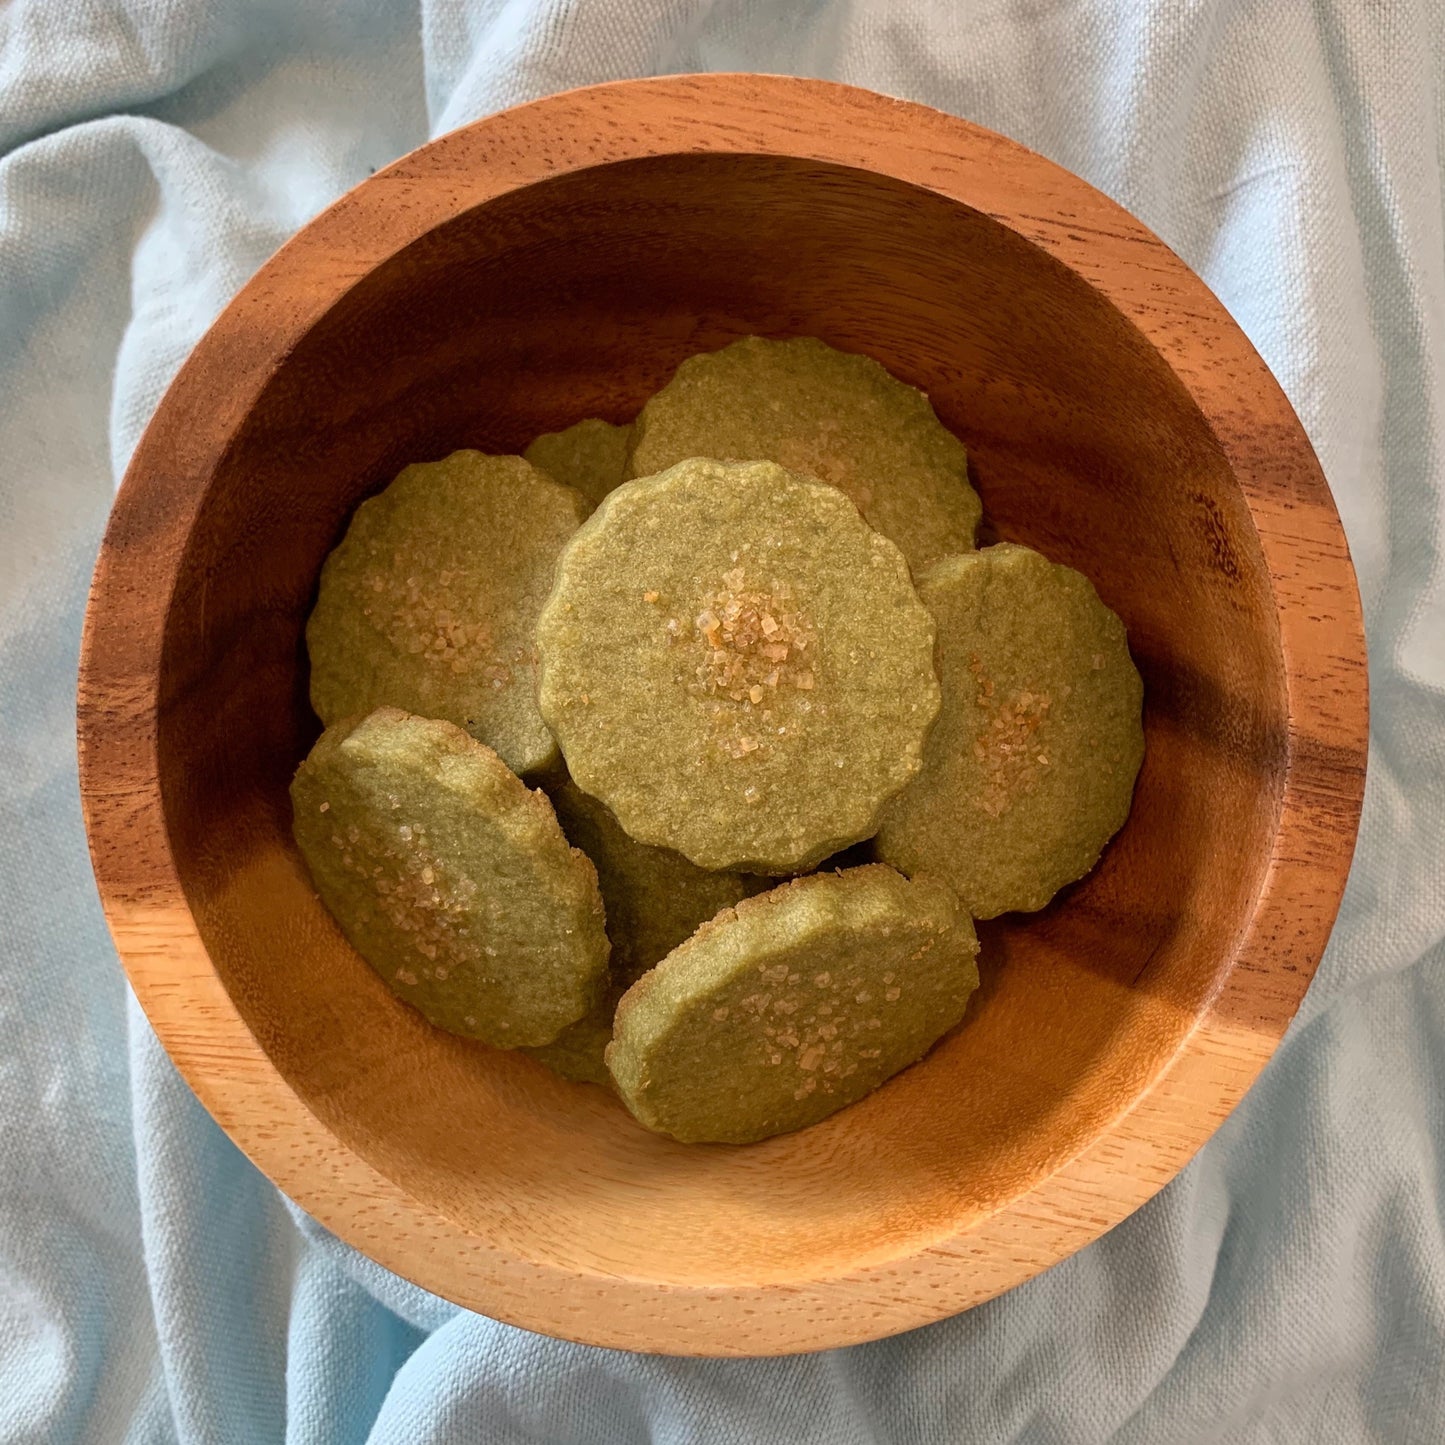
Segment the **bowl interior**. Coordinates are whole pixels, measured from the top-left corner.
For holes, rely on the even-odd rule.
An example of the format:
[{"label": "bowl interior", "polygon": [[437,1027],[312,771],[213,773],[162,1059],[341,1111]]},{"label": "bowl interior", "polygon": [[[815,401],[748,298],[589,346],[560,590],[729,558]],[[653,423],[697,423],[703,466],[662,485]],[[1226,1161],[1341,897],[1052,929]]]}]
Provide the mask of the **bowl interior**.
[{"label": "bowl interior", "polygon": [[[287,357],[241,425],[202,502],[167,621],[158,743],[168,828],[188,899],[216,969],[277,1070],[342,1142],[469,1234],[587,1271],[663,1281],[767,1282],[826,1275],[954,1233],[1018,1195],[1097,1136],[1156,1076],[1219,984],[1258,890],[1276,817],[1285,751],[1285,694],[1274,601],[1252,521],[1217,444],[1184,387],[1136,330],[1086,282],[1003,225],[952,201],[871,172],[762,156],[680,155],[603,166],[527,187],[457,216],[358,281]],[[318,729],[307,703],[302,630],[321,562],[356,504],[407,463],[465,447],[517,452],[536,434],[591,414],[626,421],[684,356],[746,334],[810,334],[871,355],[929,393],[941,417],[965,439],[992,531],[1082,569],[1124,619],[1145,682],[1148,749],[1131,819],[1093,874],[1041,913],[984,927],[983,987],[963,1026],[929,1056],[859,1105],[806,1132],[745,1148],[684,1146],[644,1133],[603,1090],[565,1084],[531,1061],[445,1036],[392,998],[320,909],[290,838],[287,782]]]}]

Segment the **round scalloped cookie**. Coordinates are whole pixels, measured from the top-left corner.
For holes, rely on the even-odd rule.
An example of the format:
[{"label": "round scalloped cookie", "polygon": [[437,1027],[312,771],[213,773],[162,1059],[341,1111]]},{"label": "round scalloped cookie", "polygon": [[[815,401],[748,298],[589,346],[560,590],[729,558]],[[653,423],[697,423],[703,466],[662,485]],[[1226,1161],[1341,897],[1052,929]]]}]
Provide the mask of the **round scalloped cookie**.
[{"label": "round scalloped cookie", "polygon": [[618,426],[593,417],[560,431],[541,435],[524,451],[524,458],[558,482],[573,487],[594,507],[612,490],[624,480],[626,462],[631,440],[631,426]]},{"label": "round scalloped cookie", "polygon": [[812,337],[778,341],[749,336],[722,349],[685,359],[669,382],[649,400],[635,424],[627,475],[635,477],[656,473],[689,456],[772,461],[836,485],[852,499],[870,525],[897,544],[916,573],[947,555],[973,548],[982,505],[969,481],[964,445],[940,423],[925,394],[897,379],[871,357],[839,351]]},{"label": "round scalloped cookie", "polygon": [[575,535],[558,562],[555,587],[538,621],[539,705],[579,786],[608,805],[624,829],[639,842],[674,848],[699,867],[776,874],[801,872],[875,831],[883,806],[916,774],[941,695],[933,666],[933,625],[896,547],[867,526],[842,492],[771,463],[730,463],[693,459],[615,490]]},{"label": "round scalloped cookie", "polygon": [[383,707],[362,720],[346,720],[325,731],[299,769],[291,786],[294,835],[323,902],[353,945],[395,993],[442,1029],[504,1047],[546,1044],[593,1007],[605,982],[609,949],[596,873],[589,859],[568,844],[546,795],[529,790],[493,751],[453,725]]},{"label": "round scalloped cookie", "polygon": [[1101,602],[1088,578],[1025,547],[1004,543],[942,562],[919,581],[919,593],[936,619],[944,702],[918,777],[889,807],[875,843],[877,857],[911,875],[922,871],[950,882],[975,918],[1042,908],[1062,886],[1086,874],[1128,814],[1144,748],[1141,714],[1143,690],[1120,619]]},{"label": "round scalloped cookie", "polygon": [[360,504],[344,537],[323,565],[318,598],[306,628],[312,706],[325,724],[384,705],[453,722],[495,750],[518,773],[537,772],[556,764],[556,746],[536,707],[534,629],[561,548],[588,511],[586,500],[519,458],[458,451],[441,461],[408,466],[382,493]]}]

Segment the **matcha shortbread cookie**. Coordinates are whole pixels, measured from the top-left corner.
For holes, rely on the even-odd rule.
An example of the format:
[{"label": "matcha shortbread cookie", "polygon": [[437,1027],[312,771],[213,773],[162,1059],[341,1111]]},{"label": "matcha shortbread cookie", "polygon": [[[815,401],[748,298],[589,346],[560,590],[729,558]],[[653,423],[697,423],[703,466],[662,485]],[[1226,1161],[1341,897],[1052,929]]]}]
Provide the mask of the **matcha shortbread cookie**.
[{"label": "matcha shortbread cookie", "polygon": [[534,620],[551,587],[556,556],[589,509],[585,500],[521,459],[460,450],[442,461],[408,466],[384,492],[360,504],[344,538],[324,563],[317,602],[306,627],[312,704],[325,725],[385,705],[452,722],[490,746],[518,773],[534,772],[556,763],[556,748],[535,704]]},{"label": "matcha shortbread cookie", "polygon": [[1083,575],[1022,546],[1002,544],[946,560],[920,579],[919,592],[939,624],[938,655],[944,690],[943,710],[926,749],[923,773],[889,806],[875,844],[877,857],[909,874],[922,871],[950,882],[975,918],[988,918],[1009,910],[1039,910],[1063,886],[1086,873],[1127,816],[1144,748],[1141,718],[1142,684],[1129,653],[1123,625]]},{"label": "matcha shortbread cookie", "polygon": [[949,554],[972,549],[982,506],[968,479],[965,448],[939,421],[925,395],[902,382],[869,357],[839,351],[812,337],[775,341],[749,336],[720,350],[684,360],[668,384],[647,403],[634,427],[628,476],[650,475],[693,455],[742,460],[765,459],[836,485],[853,500],[871,526],[895,542],[916,573]]},{"label": "matcha shortbread cookie", "polygon": [[447,1031],[504,1047],[546,1044],[593,1007],[605,981],[609,948],[595,870],[584,854],[568,845],[547,797],[529,790],[494,752],[451,724],[383,707],[362,720],[345,720],[323,733],[292,782],[293,832],[323,902],[354,946],[397,995]]},{"label": "matcha shortbread cookie", "polygon": [[623,480],[631,438],[631,426],[619,426],[591,417],[561,431],[540,435],[524,452],[525,459],[558,482],[573,487],[594,507]]},{"label": "matcha shortbread cookie", "polygon": [[720,913],[631,988],[620,1001],[606,1061],[626,1105],[644,1126],[686,1142],[747,1143],[812,1124],[860,1098],[919,1057],[960,1020],[978,980],[972,924],[947,886],[922,879],[910,883],[890,868],[873,865],[798,879]]},{"label": "matcha shortbread cookie", "polygon": [[639,842],[672,847],[700,867],[775,874],[800,872],[875,831],[883,806],[916,774],[941,695],[933,666],[933,625],[896,546],[870,529],[841,491],[768,462],[730,463],[693,459],[615,490],[575,535],[558,562],[555,588],[538,621],[539,704],[578,785],[608,805],[624,829]]},{"label": "matcha shortbread cookie", "polygon": [[567,779],[549,790],[557,815],[568,840],[587,854],[596,867],[612,947],[609,986],[600,1001],[586,1017],[565,1029],[555,1042],[528,1052],[567,1078],[611,1085],[602,1054],[612,1035],[612,1019],[618,999],[626,989],[708,919],[768,885],[757,877],[699,869],[674,851],[638,843],[623,830],[606,806]]}]

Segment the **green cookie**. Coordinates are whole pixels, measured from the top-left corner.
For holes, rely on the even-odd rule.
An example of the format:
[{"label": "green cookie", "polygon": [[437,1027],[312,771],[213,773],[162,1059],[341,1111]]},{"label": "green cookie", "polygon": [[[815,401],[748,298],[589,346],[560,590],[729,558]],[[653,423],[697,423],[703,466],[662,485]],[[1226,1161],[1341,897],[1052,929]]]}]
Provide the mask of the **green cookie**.
[{"label": "green cookie", "polygon": [[578,785],[607,804],[625,830],[640,842],[675,848],[699,867],[780,874],[802,871],[875,831],[883,806],[916,773],[940,697],[932,660],[934,627],[896,547],[867,526],[844,494],[768,462],[732,464],[696,459],[616,489],[573,537],[558,563],[555,588],[538,621],[539,704]]},{"label": "green cookie", "polygon": [[616,1003],[626,989],[708,919],[766,885],[756,878],[699,869],[674,851],[638,843],[624,831],[604,804],[586,794],[569,779],[550,790],[557,816],[569,841],[588,855],[596,866],[612,946],[609,988],[592,1012],[565,1030],[554,1043],[528,1052],[567,1078],[611,1085],[602,1054],[612,1035],[612,1021]]},{"label": "green cookie", "polygon": [[344,538],[323,564],[318,600],[307,625],[312,705],[325,724],[385,705],[454,722],[491,747],[519,774],[538,771],[556,763],[556,746],[535,705],[534,626],[540,608],[551,587],[556,557],[589,508],[583,498],[517,457],[495,457],[459,450],[440,462],[408,466],[384,492],[360,504]]},{"label": "green cookie", "polygon": [[630,989],[619,1004],[606,1061],[626,1105],[644,1126],[686,1142],[747,1143],[811,1125],[860,1098],[919,1057],[960,1020],[978,980],[974,928],[947,887],[926,879],[909,882],[889,868],[873,865],[795,880],[719,914]]},{"label": "green cookie", "polygon": [[1087,577],[1021,546],[1002,544],[943,561],[920,581],[919,592],[939,624],[938,656],[944,691],[943,711],[929,741],[923,773],[889,806],[875,844],[878,857],[907,873],[924,872],[950,882],[975,918],[1043,907],[1060,887],[1086,874],[1127,816],[1144,748],[1141,718],[1142,682],[1130,658],[1123,623],[1099,599]]},{"label": "green cookie", "polygon": [[749,336],[720,350],[684,360],[668,384],[647,403],[635,424],[628,476],[652,475],[690,456],[772,461],[831,483],[846,492],[872,527],[895,542],[916,574],[944,556],[972,548],[982,506],[968,480],[965,448],[939,421],[924,394],[898,380],[870,357],[841,352],[814,338],[773,341]]},{"label": "green cookie", "polygon": [[624,471],[631,440],[631,426],[618,426],[593,418],[581,421],[564,430],[540,435],[524,452],[525,459],[557,481],[574,488],[594,507],[624,479]]},{"label": "green cookie", "polygon": [[594,867],[584,855],[569,845],[544,794],[530,791],[493,751],[450,724],[382,707],[363,720],[347,719],[324,732],[291,783],[294,835],[323,901],[354,946],[401,999],[450,1032],[504,1047],[545,1044],[592,1008],[605,981],[609,948]]}]

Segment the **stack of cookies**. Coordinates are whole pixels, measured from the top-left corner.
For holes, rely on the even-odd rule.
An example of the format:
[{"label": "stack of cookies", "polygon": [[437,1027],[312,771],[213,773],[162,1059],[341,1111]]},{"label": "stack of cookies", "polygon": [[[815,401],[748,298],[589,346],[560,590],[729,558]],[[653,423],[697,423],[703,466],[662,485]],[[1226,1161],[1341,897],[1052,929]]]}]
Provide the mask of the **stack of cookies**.
[{"label": "stack of cookies", "polygon": [[535,440],[523,459],[465,452],[408,469],[361,508],[325,565],[307,633],[313,705],[327,728],[292,784],[296,838],[322,899],[352,943],[395,992],[440,1027],[494,1046],[520,1048],[567,1078],[612,1086],[641,1124],[687,1142],[750,1142],[818,1122],[915,1061],[960,1021],[977,982],[974,919],[1039,908],[1090,868],[1127,815],[1143,752],[1142,687],[1121,624],[1082,575],[1008,542],[974,550],[981,509],[961,446],[920,394],[871,360],[815,341],[747,339],[686,361],[629,427],[592,419]]}]

